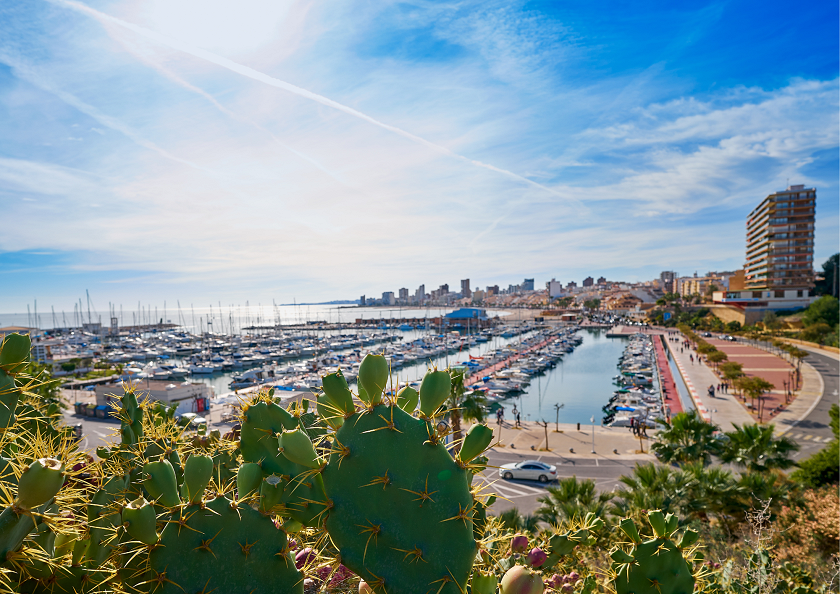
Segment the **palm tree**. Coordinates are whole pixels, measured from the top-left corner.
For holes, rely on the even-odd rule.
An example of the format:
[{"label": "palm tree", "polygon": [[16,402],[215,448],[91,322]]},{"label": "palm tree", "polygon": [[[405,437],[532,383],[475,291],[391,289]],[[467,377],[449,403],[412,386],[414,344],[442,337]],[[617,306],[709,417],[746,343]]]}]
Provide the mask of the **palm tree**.
[{"label": "palm tree", "polygon": [[499,514],[498,518],[502,523],[504,528],[513,532],[520,531],[526,531],[535,534],[539,526],[540,518],[534,515],[526,515],[524,516],[520,514],[518,508],[514,507]]},{"label": "palm tree", "polygon": [[646,510],[660,509],[665,513],[679,513],[688,501],[691,476],[681,470],[652,463],[636,465],[631,476],[623,476],[619,479],[622,484],[613,494],[615,501],[611,509],[612,515],[623,517],[633,517],[639,519]]},{"label": "palm tree", "polygon": [[684,465],[683,470],[691,479],[689,486],[689,494],[683,511],[696,519],[707,520],[710,515],[729,526],[742,522],[744,518],[744,513],[750,508],[743,505],[744,495],[744,490],[732,472],[719,466],[711,466],[707,467],[699,463]]},{"label": "palm tree", "polygon": [[701,462],[707,466],[711,461],[711,456],[718,453],[718,443],[713,434],[721,429],[717,426],[704,421],[695,410],[685,413],[679,413],[672,417],[671,422],[660,421],[665,425],[665,429],[659,431],[657,435],[658,441],[651,446],[651,451],[661,460],[666,463],[674,463],[678,465],[694,462]]},{"label": "palm tree", "polygon": [[742,494],[742,500],[741,504],[745,510],[756,508],[762,502],[771,501],[771,510],[777,510],[783,505],[791,507],[804,504],[801,488],[798,484],[788,479],[784,473],[778,470],[766,472],[747,472],[742,474],[738,482],[739,488]]},{"label": "palm tree", "polygon": [[538,501],[541,505],[535,514],[546,523],[557,524],[564,520],[582,519],[588,512],[594,512],[598,517],[605,518],[607,511],[607,505],[612,497],[611,493],[597,493],[595,489],[595,482],[590,479],[579,480],[575,476],[559,480],[557,487],[551,487],[547,489],[548,495],[538,498]]},{"label": "palm tree", "polygon": [[724,463],[733,463],[752,472],[761,472],[773,469],[785,470],[797,465],[790,459],[790,455],[799,450],[799,444],[785,437],[773,439],[774,425],[746,424],[742,426],[733,423],[734,430],[725,434],[726,438],[719,456]]},{"label": "palm tree", "polygon": [[456,368],[450,370],[451,380],[451,390],[448,405],[450,422],[452,426],[453,436],[456,450],[460,449],[461,440],[463,436],[461,424],[462,420],[466,422],[470,421],[483,422],[486,417],[485,405],[487,400],[482,393],[474,391],[465,396],[465,369]]}]

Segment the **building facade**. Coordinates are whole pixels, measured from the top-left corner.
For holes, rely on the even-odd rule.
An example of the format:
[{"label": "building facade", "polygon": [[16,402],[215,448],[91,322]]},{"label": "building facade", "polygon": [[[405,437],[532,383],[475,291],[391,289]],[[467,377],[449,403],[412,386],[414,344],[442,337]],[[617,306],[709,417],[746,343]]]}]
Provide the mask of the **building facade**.
[{"label": "building facade", "polygon": [[678,273],[674,271],[663,271],[660,275],[660,284],[664,292],[675,292],[675,281],[678,277]]},{"label": "building facade", "polygon": [[467,298],[471,296],[470,279],[462,279],[461,282],[461,296]]},{"label": "building facade", "polygon": [[534,289],[535,280],[533,278],[529,279],[526,278],[521,286],[521,290],[524,291],[533,291]]},{"label": "building facade", "polygon": [[789,297],[788,293],[806,291],[814,287],[813,260],[816,192],[815,188],[807,188],[803,185],[792,185],[785,190],[767,196],[749,215],[747,219],[745,278],[745,290],[771,292],[773,297]]}]

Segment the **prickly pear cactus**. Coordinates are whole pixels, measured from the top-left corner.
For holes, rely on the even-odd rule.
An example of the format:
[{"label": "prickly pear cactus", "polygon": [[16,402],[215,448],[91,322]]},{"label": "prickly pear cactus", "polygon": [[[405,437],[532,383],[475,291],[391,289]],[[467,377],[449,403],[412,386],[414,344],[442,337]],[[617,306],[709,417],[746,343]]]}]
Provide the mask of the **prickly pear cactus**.
[{"label": "prickly pear cactus", "polygon": [[297,569],[288,551],[286,534],[275,526],[274,522],[249,506],[236,503],[224,497],[218,497],[202,505],[185,506],[164,528],[157,544],[152,546],[149,557],[150,579],[149,591],[164,594],[196,594],[213,591],[234,594],[267,593],[302,594],[304,577]]},{"label": "prickly pear cactus", "polygon": [[654,532],[654,538],[643,541],[633,521],[629,518],[622,521],[619,526],[632,542],[632,549],[628,552],[621,548],[615,549],[611,554],[615,574],[613,585],[617,594],[692,594],[696,581],[692,568],[694,561],[694,550],[692,546],[698,538],[698,533],[690,530],[685,531],[679,543],[675,543],[671,538],[678,528],[678,518],[672,514],[664,515],[660,510],[648,512],[648,520]]},{"label": "prickly pear cactus", "polygon": [[305,525],[319,524],[326,509],[324,503],[326,499],[320,474],[311,472],[311,468],[294,462],[282,454],[279,440],[284,431],[299,429],[302,423],[290,413],[275,403],[262,401],[248,406],[244,412],[241,432],[240,449],[244,462],[259,464],[265,477],[273,475],[279,476],[283,484],[283,490],[280,500],[284,507],[285,513]]},{"label": "prickly pear cactus", "polygon": [[[380,404],[382,383],[375,378],[365,382],[365,407],[347,416],[335,434],[332,452],[322,474],[329,505],[326,527],[332,540],[340,551],[342,563],[360,575],[373,590],[390,594],[439,592],[456,594],[464,591],[477,550],[473,526],[475,502],[469,486],[472,474],[468,466],[471,459],[454,459],[440,441],[432,416],[448,394],[449,387],[438,376],[441,372],[436,373],[430,382],[424,380],[425,392],[421,389],[421,412],[430,419],[413,417],[396,404]],[[473,446],[467,450],[478,456],[482,448]]]}]

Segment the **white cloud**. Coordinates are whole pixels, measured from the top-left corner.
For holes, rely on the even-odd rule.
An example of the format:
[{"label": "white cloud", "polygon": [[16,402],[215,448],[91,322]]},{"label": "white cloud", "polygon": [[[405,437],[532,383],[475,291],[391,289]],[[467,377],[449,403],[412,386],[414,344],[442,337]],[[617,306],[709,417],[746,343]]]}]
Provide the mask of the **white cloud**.
[{"label": "white cloud", "polygon": [[[0,26],[0,55],[40,104],[0,94],[0,105],[44,125],[44,134],[0,148],[0,201],[19,194],[10,216],[21,222],[37,221],[41,232],[33,235],[26,225],[15,226],[0,239],[0,249],[51,249],[80,253],[73,266],[80,271],[114,274],[112,280],[150,278],[155,287],[217,286],[287,300],[304,286],[310,299],[342,297],[426,282],[428,287],[465,276],[499,283],[535,273],[561,277],[607,266],[635,270],[739,263],[743,255],[743,213],[762,196],[790,180],[821,184],[821,195],[837,196],[837,183],[812,172],[821,152],[838,147],[837,81],[794,80],[780,88],[737,88],[669,101],[658,100],[667,77],[656,64],[641,75],[574,84],[553,72],[583,53],[573,30],[506,7],[470,11],[467,4],[418,3],[397,29],[431,28],[431,35],[466,47],[462,56],[441,62],[358,54],[354,42],[386,8],[341,3],[330,16],[322,5],[302,4],[268,15],[264,24],[246,7],[227,38],[224,7],[208,6],[209,15],[189,32],[191,4],[184,0],[174,21],[127,4],[110,7],[112,14],[144,25],[128,28],[89,9],[67,10],[62,0],[51,9],[69,24],[57,31],[38,11],[27,28],[10,16]],[[69,148],[59,145],[73,126],[95,132]],[[3,137],[24,138],[12,118],[0,124]],[[19,30],[41,31],[25,43],[4,43]],[[820,233],[837,235],[836,224],[819,223]],[[255,23],[254,39],[243,38],[249,23]],[[279,44],[277,56],[265,50]]]}]

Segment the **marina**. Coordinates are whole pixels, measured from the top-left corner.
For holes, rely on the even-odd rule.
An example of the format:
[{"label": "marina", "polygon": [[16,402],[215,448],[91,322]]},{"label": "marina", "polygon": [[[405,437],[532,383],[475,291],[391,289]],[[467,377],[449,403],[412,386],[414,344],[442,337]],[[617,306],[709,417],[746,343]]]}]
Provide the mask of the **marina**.
[{"label": "marina", "polygon": [[[119,370],[116,375],[73,381],[72,388],[90,387],[98,393],[120,391],[119,382],[134,382],[160,393],[188,384],[204,384],[206,404],[180,402],[177,412],[205,413],[210,406],[231,411],[248,392],[271,387],[288,399],[318,391],[321,376],[340,368],[353,386],[360,363],[366,352],[385,353],[392,370],[392,390],[409,383],[416,386],[427,368],[463,366],[467,389],[482,392],[490,415],[500,408],[507,419],[519,412],[523,420],[589,424],[603,422],[620,426],[645,410],[651,418],[682,408],[670,401],[676,388],[665,363],[664,406],[658,406],[661,362],[653,363],[656,353],[648,337],[632,336],[629,327],[620,329],[515,320],[508,312],[435,308],[368,308],[324,306],[280,306],[269,308],[252,308],[222,317],[222,307],[178,313],[179,326],[149,324],[110,328],[87,324],[75,329],[51,332],[36,343],[48,348],[54,361],[78,361],[75,371],[112,366]],[[619,360],[627,372],[620,387],[613,385],[612,365]],[[132,321],[150,322],[149,318],[134,314]],[[55,375],[62,375],[61,366],[53,364]]]}]

